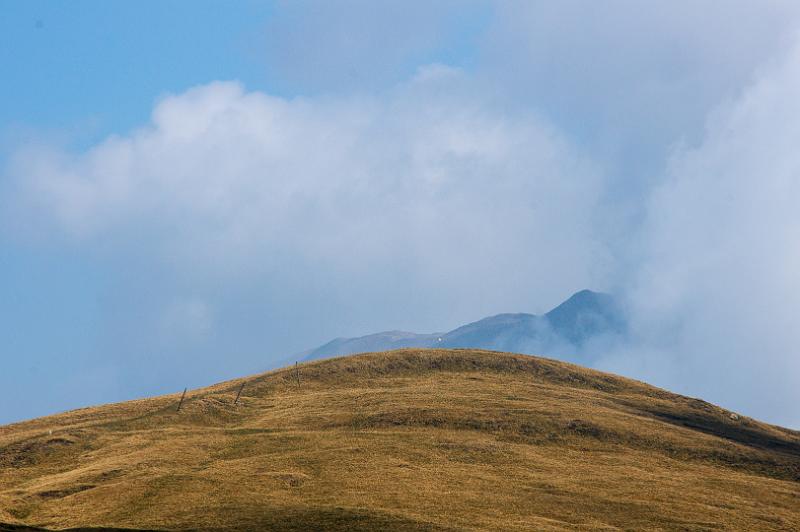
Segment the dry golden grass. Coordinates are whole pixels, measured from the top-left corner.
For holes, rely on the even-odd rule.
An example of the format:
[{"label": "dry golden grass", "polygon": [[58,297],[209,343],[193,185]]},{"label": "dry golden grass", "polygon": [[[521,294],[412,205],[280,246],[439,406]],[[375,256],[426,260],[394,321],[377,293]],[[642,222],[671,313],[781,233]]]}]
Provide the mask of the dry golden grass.
[{"label": "dry golden grass", "polygon": [[[189,392],[181,411],[176,413],[177,395],[84,409],[0,428],[0,522],[51,528],[104,527],[169,530],[620,530],[800,530],[800,433],[732,414],[702,401],[676,395],[641,383],[547,359],[477,350],[407,350],[318,361],[300,366],[300,387],[291,368]],[[232,403],[242,381],[246,384],[238,406]]]}]

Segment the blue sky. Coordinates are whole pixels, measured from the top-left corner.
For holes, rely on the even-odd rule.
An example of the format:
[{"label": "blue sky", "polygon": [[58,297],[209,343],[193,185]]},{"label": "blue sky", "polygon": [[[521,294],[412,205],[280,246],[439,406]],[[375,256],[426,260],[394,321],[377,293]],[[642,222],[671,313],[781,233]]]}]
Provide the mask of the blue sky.
[{"label": "blue sky", "polygon": [[240,2],[234,7],[219,1],[179,2],[115,3],[80,0],[70,4],[49,1],[5,2],[1,21],[2,41],[0,60],[13,83],[3,83],[0,95],[15,105],[4,105],[0,117],[4,124],[76,134],[84,139],[125,132],[146,120],[156,99],[165,93],[177,92],[212,79],[238,79],[255,87],[265,87],[267,69],[257,50],[264,43],[263,27],[275,6],[257,2]]},{"label": "blue sky", "polygon": [[[0,84],[0,98],[7,103],[0,107],[0,161],[5,165],[22,145],[49,144],[78,152],[111,135],[122,135],[148,122],[154,104],[163,97],[215,80],[236,80],[251,89],[287,97],[343,90],[360,75],[353,66],[326,87],[321,80],[304,78],[285,65],[270,65],[279,52],[271,34],[282,32],[305,16],[303,8],[269,2],[178,1],[134,3],[30,1],[4,3],[0,20],[0,66],[8,82]],[[175,279],[165,279],[144,259],[127,257],[124,249],[115,251],[112,258],[97,249],[77,248],[67,242],[40,242],[48,236],[23,237],[7,222],[0,263],[4,294],[0,302],[0,342],[3,346],[2,386],[5,391],[0,408],[0,423],[101,401],[113,400],[166,391],[181,378],[195,385],[217,379],[204,370],[197,375],[150,375],[137,384],[111,367],[114,359],[147,357],[131,348],[115,355],[119,343],[136,342],[136,321],[151,310],[145,301],[149,290],[159,290],[159,283],[176,284]],[[442,61],[464,65],[471,59],[474,33],[484,24],[485,7],[475,6],[456,16],[456,23],[421,46],[397,53],[391,68],[367,80],[372,90],[412,74],[419,63]],[[306,340],[259,338],[263,343],[254,349],[252,340],[245,341],[247,358],[219,371],[220,378],[271,367],[276,356],[289,357],[282,349],[300,349],[327,338],[318,332]],[[246,336],[264,319],[276,319],[244,294],[236,294],[230,329]],[[297,48],[303,45],[303,32],[281,39],[300,39],[290,45]],[[321,6],[306,6],[305,11],[318,11]],[[109,314],[123,314],[119,324]],[[340,63],[331,69],[344,71]],[[146,346],[158,350],[171,348]]]},{"label": "blue sky", "polygon": [[[220,2],[152,2],[147,5],[97,2],[33,2],[5,2],[0,19],[0,65],[7,81],[0,85],[2,137],[2,161],[21,144],[46,141],[80,149],[110,134],[124,133],[146,121],[154,102],[164,94],[220,77],[241,79],[256,86],[267,78],[264,65],[254,52],[272,6],[241,2],[239,11],[233,11]],[[82,251],[67,245],[40,246],[15,237],[13,231],[4,242],[0,256],[0,275],[3,279],[3,297],[0,301],[0,340],[3,346],[3,397],[0,420],[7,421],[77,406],[90,402],[127,396],[131,393],[92,377],[102,343],[98,329],[106,324],[110,284],[122,282]]]},{"label": "blue sky", "polygon": [[439,331],[497,312],[543,312],[583,287],[612,291],[627,301],[635,316],[635,337],[599,359],[599,366],[776,422],[798,426],[796,380],[800,374],[793,320],[800,308],[795,206],[800,162],[793,144],[800,115],[794,94],[800,79],[797,39],[800,11],[791,2],[666,2],[649,5],[617,0],[600,8],[590,2],[442,2],[393,2],[5,2],[0,9],[0,274],[0,424],[80,406],[179,390],[269,368],[329,339],[391,329]]}]

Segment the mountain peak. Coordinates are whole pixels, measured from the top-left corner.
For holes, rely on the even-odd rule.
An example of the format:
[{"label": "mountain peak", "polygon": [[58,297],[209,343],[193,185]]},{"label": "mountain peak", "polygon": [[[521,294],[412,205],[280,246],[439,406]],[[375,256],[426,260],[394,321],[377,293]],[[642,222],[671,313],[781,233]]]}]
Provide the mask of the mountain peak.
[{"label": "mountain peak", "polygon": [[305,360],[370,351],[382,351],[408,347],[480,348],[493,350],[568,356],[576,356],[580,348],[594,337],[622,334],[626,328],[624,317],[614,297],[608,294],[585,289],[577,292],[561,304],[543,316],[523,313],[504,313],[490,316],[443,333],[419,334],[397,331],[390,331],[354,338],[341,338],[306,353],[300,358]]},{"label": "mountain peak", "polygon": [[611,300],[614,298],[610,294],[602,292],[598,292],[587,289],[583,289],[575,293],[553,310],[555,310],[563,306],[579,304],[583,305],[586,304],[596,304],[605,301]]},{"label": "mountain peak", "polygon": [[584,289],[574,294],[561,304],[546,314],[545,317],[556,332],[577,346],[582,345],[592,337],[606,333],[620,334],[624,332],[626,328],[624,315],[620,306],[616,299],[610,294]]}]

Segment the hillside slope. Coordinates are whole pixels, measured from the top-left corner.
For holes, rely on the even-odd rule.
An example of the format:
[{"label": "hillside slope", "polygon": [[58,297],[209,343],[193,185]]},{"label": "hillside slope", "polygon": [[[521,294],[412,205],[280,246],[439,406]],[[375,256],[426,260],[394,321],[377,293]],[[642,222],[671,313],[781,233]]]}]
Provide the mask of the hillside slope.
[{"label": "hillside slope", "polygon": [[[638,382],[547,359],[486,351],[408,349],[320,361],[189,392],[179,412],[179,394],[85,409],[0,428],[0,522],[49,528],[104,527],[165,530],[584,530],[588,529],[671,530],[800,530],[800,433],[736,415],[700,400],[679,396]],[[233,402],[243,383],[241,400]]]}]

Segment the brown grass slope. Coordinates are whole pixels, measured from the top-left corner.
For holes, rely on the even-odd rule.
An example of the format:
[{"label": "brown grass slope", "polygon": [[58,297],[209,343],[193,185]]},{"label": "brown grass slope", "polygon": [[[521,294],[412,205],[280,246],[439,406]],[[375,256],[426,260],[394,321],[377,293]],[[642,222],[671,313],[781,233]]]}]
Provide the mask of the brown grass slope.
[{"label": "brown grass slope", "polygon": [[[486,351],[409,349],[311,362],[300,366],[299,376],[290,368],[189,392],[181,412],[176,411],[179,394],[85,409],[0,428],[0,524],[0,530],[25,530],[22,525],[52,529],[262,530],[800,530],[800,433],[737,416],[706,402],[669,393],[642,383],[548,359]],[[246,383],[238,406],[232,403],[241,383]]]}]

